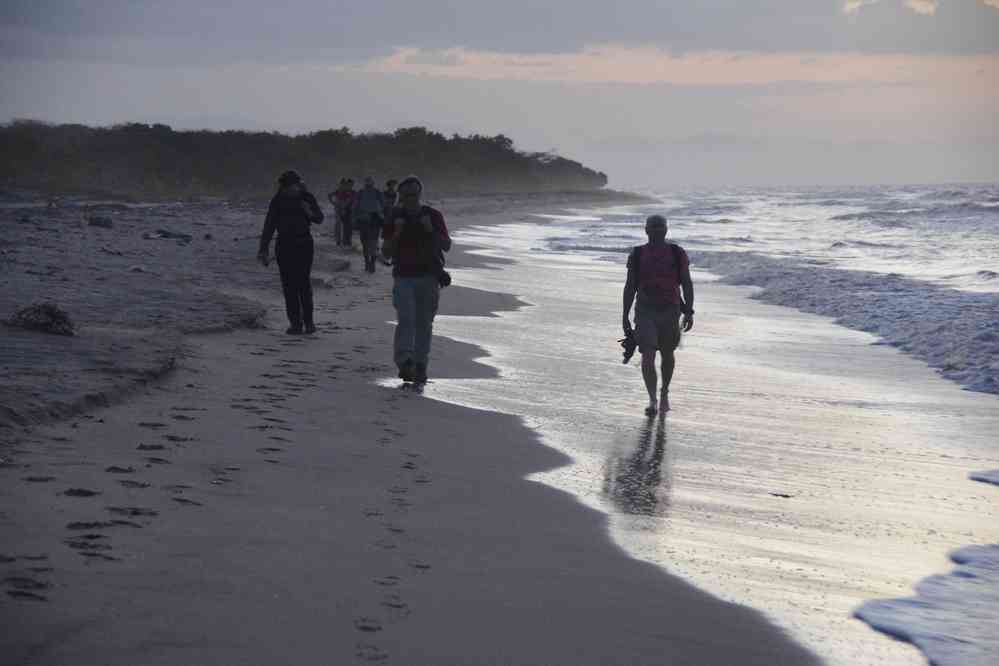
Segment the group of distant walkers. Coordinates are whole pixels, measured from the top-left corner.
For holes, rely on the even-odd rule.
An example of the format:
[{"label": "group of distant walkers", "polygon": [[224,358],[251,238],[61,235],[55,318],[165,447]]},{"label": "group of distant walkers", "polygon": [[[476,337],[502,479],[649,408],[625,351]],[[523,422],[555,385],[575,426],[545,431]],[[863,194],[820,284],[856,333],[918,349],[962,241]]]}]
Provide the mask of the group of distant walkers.
[{"label": "group of distant walkers", "polygon": [[[384,190],[378,190],[372,177],[365,178],[363,188],[355,190],[352,178],[343,179],[328,197],[336,212],[335,237],[338,245],[351,248],[354,227],[358,230],[362,242],[366,272],[375,273],[379,240],[384,261],[393,267],[393,302],[397,315],[393,352],[400,379],[420,386],[426,382],[433,321],[438,309],[440,289],[451,282],[445,267],[444,253],[450,250],[452,242],[441,211],[422,203],[423,183],[414,175],[400,181],[388,180]],[[675,365],[674,354],[683,332],[693,329],[693,290],[687,254],[679,245],[667,241],[668,224],[665,216],[651,215],[644,224],[648,242],[631,250],[623,296],[624,359],[626,363],[637,348],[640,352],[642,372],[650,400],[645,413],[650,416],[670,409],[668,391]],[[287,171],[278,178],[279,189],[270,202],[260,241],[258,259],[266,266],[269,262],[269,245],[275,230],[278,235],[275,252],[280,272],[291,334],[315,333],[310,272],[315,251],[310,227],[324,220],[323,212],[297,172]],[[661,354],[662,389],[658,392],[657,353]],[[631,322],[632,306],[635,311],[635,327]]]},{"label": "group of distant walkers", "polygon": [[[415,176],[408,176],[400,182],[389,180],[384,190],[378,189],[372,176],[365,178],[363,188],[355,191],[353,179],[344,178],[328,196],[336,215],[334,233],[338,246],[351,248],[355,227],[361,239],[366,272],[374,274],[378,258],[380,240],[383,261],[393,267],[393,303],[398,317],[394,340],[394,359],[404,383],[426,384],[433,321],[437,311],[441,287],[450,284],[450,276],[445,269],[444,253],[451,249],[451,239],[441,211],[422,203],[423,183]],[[315,197],[295,171],[286,171],[278,178],[278,190],[270,202],[259,244],[258,259],[265,266],[269,264],[271,238],[277,233],[275,250],[289,323],[288,334],[310,334],[316,332],[311,279],[314,245],[310,226],[323,223],[325,217]]]},{"label": "group of distant walkers", "polygon": [[334,233],[338,245],[348,248],[352,246],[354,229],[356,229],[361,240],[365,262],[365,270],[370,273],[375,272],[378,250],[378,242],[384,222],[390,218],[392,210],[396,205],[398,194],[396,187],[399,181],[392,179],[387,181],[383,190],[377,188],[373,177],[365,177],[363,187],[356,191],[353,178],[344,178],[340,180],[336,189],[328,194],[328,199],[334,207],[336,218]]}]

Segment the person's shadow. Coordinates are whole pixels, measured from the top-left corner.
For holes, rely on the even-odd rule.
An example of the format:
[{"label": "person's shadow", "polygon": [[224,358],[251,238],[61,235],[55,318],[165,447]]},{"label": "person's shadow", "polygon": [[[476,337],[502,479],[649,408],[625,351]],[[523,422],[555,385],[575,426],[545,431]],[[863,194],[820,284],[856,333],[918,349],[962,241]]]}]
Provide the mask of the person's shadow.
[{"label": "person's shadow", "polygon": [[620,511],[628,514],[665,516],[671,504],[672,476],[666,450],[668,422],[661,418],[649,418],[639,432],[638,445],[631,455],[609,459],[604,477],[604,493]]}]

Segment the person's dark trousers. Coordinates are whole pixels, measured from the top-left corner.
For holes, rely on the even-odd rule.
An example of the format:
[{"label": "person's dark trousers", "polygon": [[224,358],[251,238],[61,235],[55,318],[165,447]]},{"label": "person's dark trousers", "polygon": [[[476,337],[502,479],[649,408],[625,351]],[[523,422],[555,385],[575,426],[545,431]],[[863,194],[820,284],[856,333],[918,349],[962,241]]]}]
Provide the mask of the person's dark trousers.
[{"label": "person's dark trousers", "polygon": [[353,226],[352,213],[345,213],[341,221],[341,233],[342,235],[340,240],[341,246],[348,247],[352,246]]},{"label": "person's dark trousers", "polygon": [[311,236],[283,242],[279,239],[276,249],[276,254],[284,295],[288,320],[292,328],[310,327],[314,325],[313,312],[313,300],[311,280],[311,270],[314,253],[314,245]]},{"label": "person's dark trousers", "polygon": [[359,226],[359,231],[362,243],[366,271],[371,273],[375,272],[378,249],[378,242],[382,219],[378,216],[372,214],[363,222]]}]

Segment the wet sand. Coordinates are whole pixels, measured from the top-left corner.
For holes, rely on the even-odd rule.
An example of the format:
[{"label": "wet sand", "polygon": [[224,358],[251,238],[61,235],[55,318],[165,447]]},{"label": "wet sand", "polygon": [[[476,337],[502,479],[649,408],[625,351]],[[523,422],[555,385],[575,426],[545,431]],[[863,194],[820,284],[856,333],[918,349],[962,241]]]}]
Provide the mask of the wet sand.
[{"label": "wet sand", "polygon": [[[486,352],[468,344],[436,338],[430,375],[439,379],[422,396],[396,388],[390,361],[390,279],[384,272],[372,277],[351,273],[329,274],[330,289],[317,294],[319,334],[311,338],[285,336],[274,273],[266,329],[189,337],[172,374],[134,390],[128,400],[57,424],[13,429],[3,445],[0,571],[4,579],[2,651],[12,663],[173,664],[177,663],[622,664],[815,664],[814,657],[749,608],[720,601],[655,567],[632,558],[610,540],[607,518],[570,495],[524,477],[568,464],[568,457],[541,444],[519,418],[438,401],[434,391],[449,379],[495,377],[495,369],[474,361]],[[518,305],[514,298],[454,286],[442,295],[442,314],[482,315]],[[465,223],[507,220],[515,213],[472,206]],[[460,252],[453,263],[482,262]],[[461,214],[449,214],[452,227],[461,227]]]},{"label": "wet sand", "polygon": [[443,381],[436,394],[459,404],[524,415],[546,443],[574,458],[574,464],[534,477],[575,494],[588,504],[611,514],[611,533],[628,551],[719,596],[758,608],[832,664],[925,664],[916,648],[879,634],[851,614],[865,600],[910,596],[921,578],[953,569],[947,552],[965,545],[999,542],[999,510],[994,487],[968,480],[970,471],[999,465],[994,433],[999,429],[999,404],[994,396],[964,391],[920,362],[866,334],[834,325],[829,319],[751,300],[754,290],[714,282],[709,274],[696,273],[698,323],[679,351],[671,411],[662,421],[642,416],[646,398],[636,358],[629,367],[621,366],[617,316],[623,279],[622,265],[541,251],[545,231],[533,225],[470,231],[465,239],[490,247],[488,258],[516,258],[519,263],[499,271],[458,271],[457,280],[484,289],[506,288],[533,304],[490,323],[443,317],[438,332],[486,347],[499,379]]}]

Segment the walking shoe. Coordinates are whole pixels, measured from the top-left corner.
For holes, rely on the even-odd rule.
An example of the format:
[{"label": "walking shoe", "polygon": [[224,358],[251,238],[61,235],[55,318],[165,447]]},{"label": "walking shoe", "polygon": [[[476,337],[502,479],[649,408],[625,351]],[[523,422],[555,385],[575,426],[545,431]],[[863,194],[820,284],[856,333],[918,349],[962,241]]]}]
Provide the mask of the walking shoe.
[{"label": "walking shoe", "polygon": [[414,382],[414,362],[408,359],[399,366],[399,371],[398,376],[405,382]]},{"label": "walking shoe", "polygon": [[306,324],[304,328],[304,332],[307,334],[312,334],[316,333],[317,329],[315,325],[311,323],[310,324]]},{"label": "walking shoe", "polygon": [[427,383],[428,379],[427,374],[427,368],[425,364],[416,364],[415,367],[413,382],[417,384],[423,384]]}]

